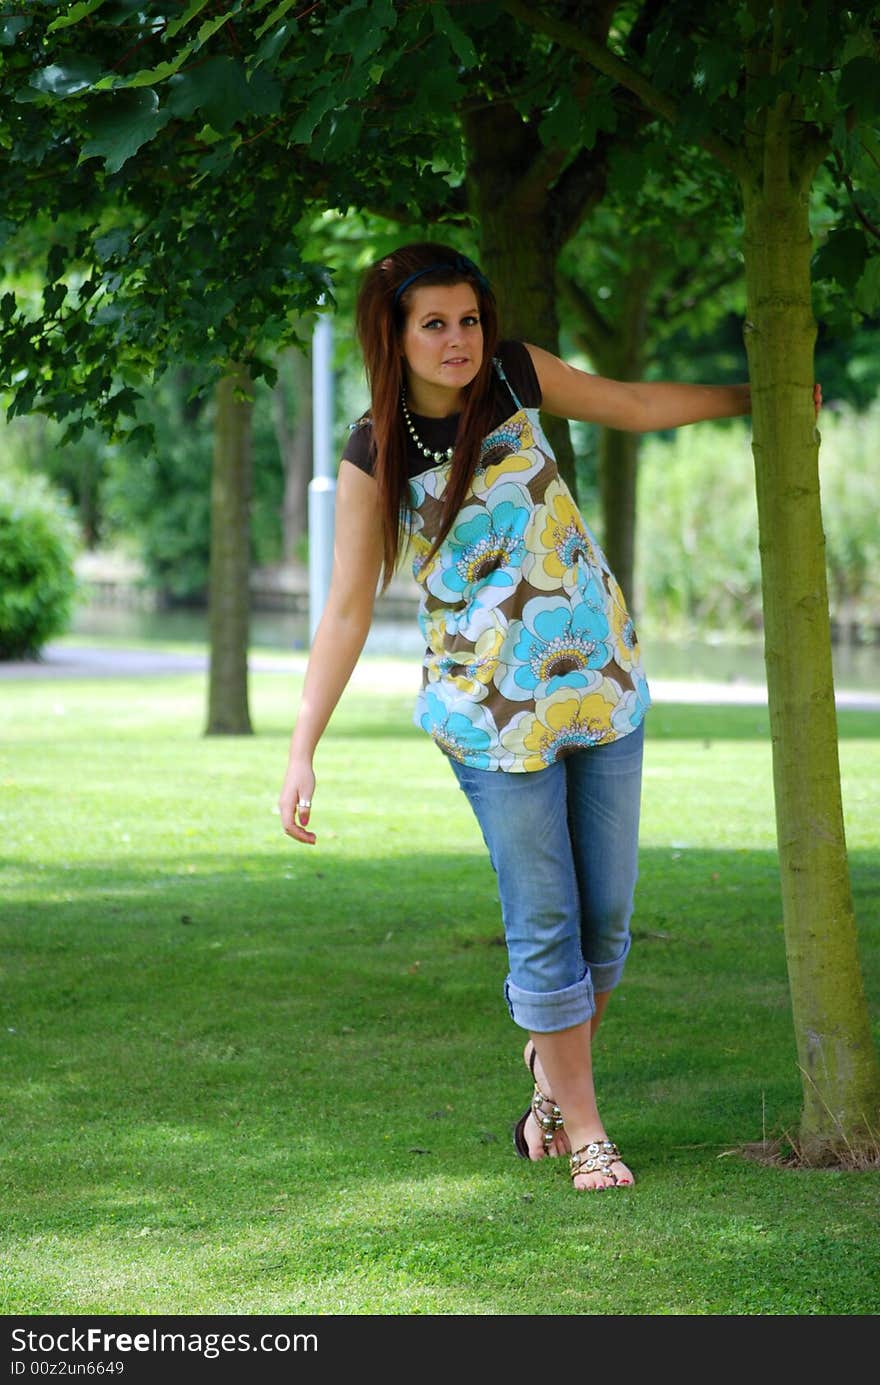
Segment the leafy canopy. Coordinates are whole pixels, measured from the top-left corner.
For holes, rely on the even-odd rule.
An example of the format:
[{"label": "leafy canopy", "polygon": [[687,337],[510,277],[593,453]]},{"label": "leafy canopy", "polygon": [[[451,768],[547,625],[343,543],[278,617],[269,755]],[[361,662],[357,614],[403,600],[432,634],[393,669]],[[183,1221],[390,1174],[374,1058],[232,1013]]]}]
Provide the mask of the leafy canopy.
[{"label": "leafy canopy", "polygon": [[[246,360],[253,376],[272,376],[269,358],[280,346],[297,340],[297,321],[333,293],[322,263],[303,257],[302,230],[317,208],[346,209],[381,204],[414,209],[426,200],[442,206],[460,144],[449,115],[458,96],[461,65],[475,56],[467,39],[442,6],[396,6],[387,1],[296,7],[288,3],[169,4],[88,0],[76,5],[0,6],[0,141],[6,153],[0,172],[0,239],[10,286],[0,299],[0,367],[12,391],[11,415],[38,408],[68,421],[71,437],[94,419],[116,432],[131,430],[140,389],[175,362],[192,364],[196,389],[216,378],[232,360]],[[38,266],[41,288],[21,291],[21,277]]]}]

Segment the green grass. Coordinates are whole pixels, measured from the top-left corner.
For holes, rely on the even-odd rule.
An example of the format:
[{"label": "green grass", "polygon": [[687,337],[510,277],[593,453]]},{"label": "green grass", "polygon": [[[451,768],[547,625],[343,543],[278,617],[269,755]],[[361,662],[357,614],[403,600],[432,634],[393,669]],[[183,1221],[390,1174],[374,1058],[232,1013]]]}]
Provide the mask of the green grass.
[{"label": "green grass", "polygon": [[[740,1157],[739,1145],[796,1125],[800,1101],[780,916],[766,712],[750,707],[656,707],[649,718],[640,876],[631,963],[596,1045],[600,1107],[639,1180],[633,1191],[576,1197],[559,1161],[527,1166],[513,1156],[509,1129],[529,1098],[520,1039],[501,1001],[505,966],[493,879],[475,823],[440,754],[410,723],[411,694],[368,692],[378,679],[368,663],[344,699],[318,755],[314,851],[282,836],[275,810],[299,678],[253,676],[254,738],[203,738],[203,677],[3,682],[0,775],[3,954],[0,1311],[7,1314],[875,1314],[880,1296],[879,1174],[763,1168]],[[871,1013],[879,1013],[880,717],[843,712],[840,745],[852,870]]]}]

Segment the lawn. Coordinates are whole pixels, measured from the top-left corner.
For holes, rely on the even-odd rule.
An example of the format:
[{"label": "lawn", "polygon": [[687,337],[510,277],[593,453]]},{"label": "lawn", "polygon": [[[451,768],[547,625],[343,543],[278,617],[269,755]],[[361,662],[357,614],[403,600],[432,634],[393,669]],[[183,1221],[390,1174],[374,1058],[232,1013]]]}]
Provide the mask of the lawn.
[{"label": "lawn", "polygon": [[[640,880],[630,967],[596,1043],[600,1110],[638,1178],[634,1190],[575,1196],[560,1160],[528,1165],[515,1158],[509,1132],[529,1097],[521,1040],[502,1003],[504,960],[494,882],[474,820],[441,755],[410,723],[412,692],[365,660],[318,752],[314,850],[295,845],[282,835],[275,809],[300,676],[252,675],[253,738],[203,738],[204,677],[4,682],[0,687],[3,995],[0,1053],[3,1152],[0,1311],[10,1314],[646,1315],[876,1314],[880,1305],[880,1172],[791,1171],[747,1161],[740,1146],[795,1127],[800,1100],[781,923],[766,712],[762,708],[658,705],[648,719]],[[880,1019],[880,715],[843,712],[840,747],[852,875],[871,1013]]]}]

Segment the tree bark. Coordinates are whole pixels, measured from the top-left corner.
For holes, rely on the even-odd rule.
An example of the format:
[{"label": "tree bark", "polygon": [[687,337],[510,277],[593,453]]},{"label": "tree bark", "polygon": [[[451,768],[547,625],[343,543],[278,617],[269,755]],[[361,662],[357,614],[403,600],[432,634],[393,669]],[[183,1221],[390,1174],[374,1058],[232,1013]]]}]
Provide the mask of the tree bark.
[{"label": "tree bark", "polygon": [[832,1162],[844,1152],[877,1146],[880,1070],[872,1036],[859,959],[845,842],[839,771],[824,544],[819,494],[818,441],[812,399],[815,328],[811,296],[808,203],[810,174],[792,165],[793,118],[784,99],[769,112],[764,137],[751,148],[751,174],[743,178],[747,296],[746,342],[750,373],[764,609],[765,647],[786,952],[803,1095],[800,1135],[801,1154],[812,1163]]},{"label": "tree bark", "polygon": [[600,433],[599,448],[599,484],[602,521],[602,547],[624,595],[630,615],[635,619],[636,613],[635,592],[635,542],[637,507],[637,481],[640,440],[637,434],[603,428]]},{"label": "tree bark", "polygon": [[206,734],[250,734],[252,730],[248,706],[249,578],[250,565],[251,429],[252,398],[251,383],[245,367],[238,365],[220,380],[216,392],[215,438],[211,490],[211,541],[209,591],[209,624],[210,646],[209,701]]},{"label": "tree bark", "polygon": [[293,377],[294,410],[293,424],[289,421],[284,388],[280,380],[273,389],[272,404],[274,425],[284,471],[285,481],[282,509],[282,553],[285,563],[298,561],[298,546],[308,530],[308,490],[313,468],[311,357],[309,353],[294,347],[285,354]]},{"label": "tree bark", "polygon": [[[625,596],[630,613],[635,619],[635,544],[637,501],[637,479],[640,439],[638,434],[602,428],[599,453],[599,474],[603,548]],[[592,355],[600,373],[607,377],[627,381],[641,380],[644,374],[647,320],[652,274],[647,264],[634,266],[622,287],[620,310],[607,340],[599,343]]]}]

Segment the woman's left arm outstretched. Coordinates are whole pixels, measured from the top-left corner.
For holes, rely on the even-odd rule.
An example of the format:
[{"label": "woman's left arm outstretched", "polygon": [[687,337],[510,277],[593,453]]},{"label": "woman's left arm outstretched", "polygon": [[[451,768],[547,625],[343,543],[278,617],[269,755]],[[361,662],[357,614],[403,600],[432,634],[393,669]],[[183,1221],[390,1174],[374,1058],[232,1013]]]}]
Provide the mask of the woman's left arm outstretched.
[{"label": "woman's left arm outstretched", "polygon": [[623,431],[640,432],[669,429],[695,422],[746,415],[751,411],[749,383],[719,386],[669,382],[623,382],[583,372],[541,348],[525,343],[536,370],[542,394],[542,409],[551,414]]}]

